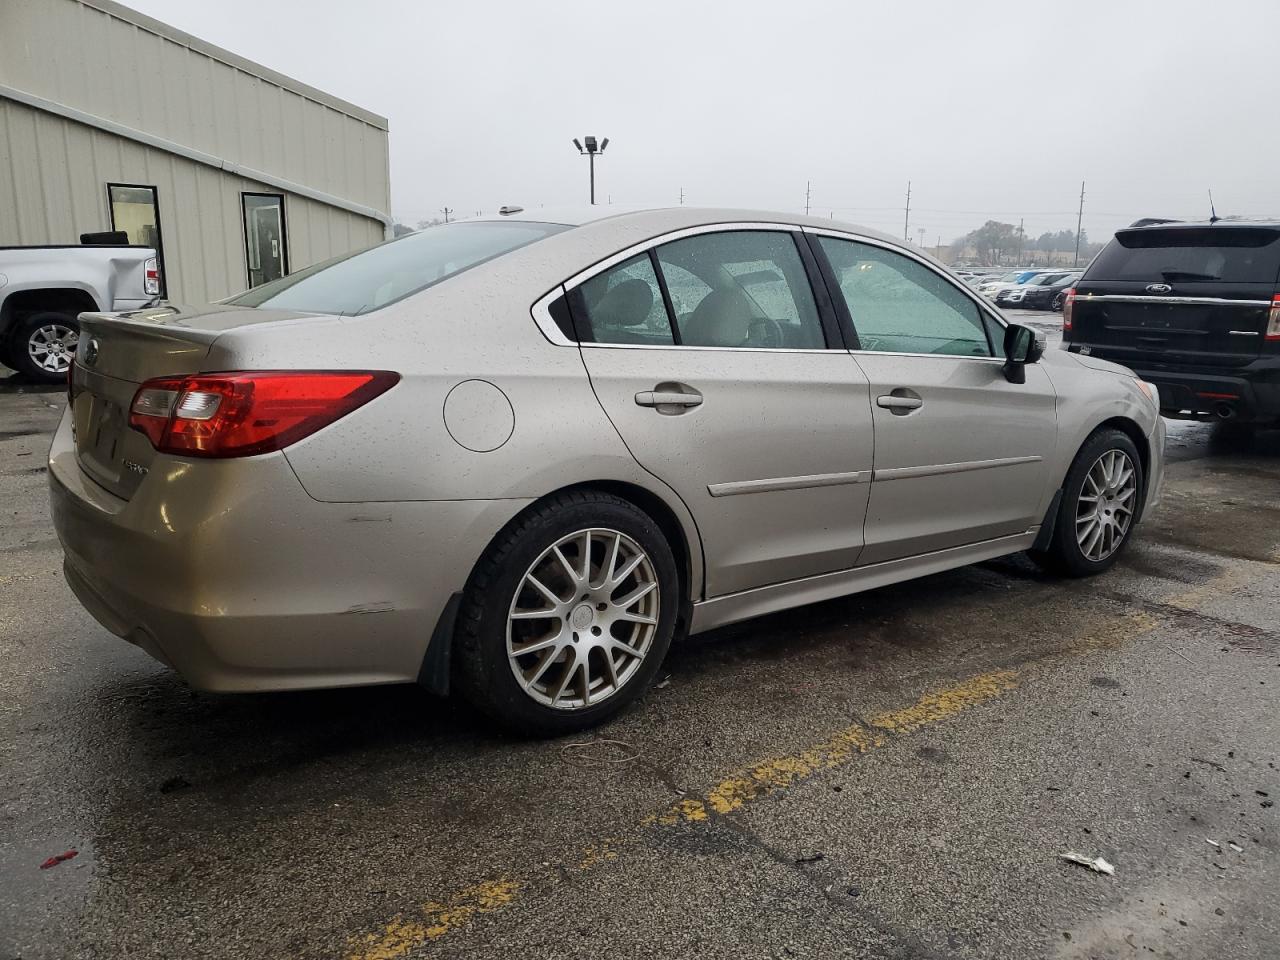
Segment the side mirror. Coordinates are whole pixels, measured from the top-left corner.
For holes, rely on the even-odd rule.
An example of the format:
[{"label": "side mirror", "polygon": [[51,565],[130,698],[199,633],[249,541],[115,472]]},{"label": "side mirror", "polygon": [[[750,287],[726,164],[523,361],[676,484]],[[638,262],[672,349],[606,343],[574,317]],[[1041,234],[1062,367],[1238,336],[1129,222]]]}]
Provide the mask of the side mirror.
[{"label": "side mirror", "polygon": [[1009,324],[1006,328],[1003,347],[1006,361],[1002,371],[1010,383],[1021,384],[1026,383],[1025,364],[1037,362],[1042,352],[1034,331],[1027,327],[1016,324]]}]

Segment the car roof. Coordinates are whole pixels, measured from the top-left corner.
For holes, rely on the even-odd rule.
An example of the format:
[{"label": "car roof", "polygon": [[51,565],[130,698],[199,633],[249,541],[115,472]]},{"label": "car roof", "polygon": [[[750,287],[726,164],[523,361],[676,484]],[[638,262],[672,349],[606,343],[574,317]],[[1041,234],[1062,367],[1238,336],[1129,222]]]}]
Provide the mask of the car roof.
[{"label": "car roof", "polygon": [[638,225],[651,228],[654,235],[687,227],[725,223],[758,222],[825,228],[862,235],[928,256],[923,250],[883,232],[853,223],[793,213],[755,209],[684,206],[658,207],[628,206],[608,204],[583,205],[529,207],[507,215],[482,215],[463,222],[500,222],[508,220],[549,223],[578,227],[611,221],[629,226]]}]

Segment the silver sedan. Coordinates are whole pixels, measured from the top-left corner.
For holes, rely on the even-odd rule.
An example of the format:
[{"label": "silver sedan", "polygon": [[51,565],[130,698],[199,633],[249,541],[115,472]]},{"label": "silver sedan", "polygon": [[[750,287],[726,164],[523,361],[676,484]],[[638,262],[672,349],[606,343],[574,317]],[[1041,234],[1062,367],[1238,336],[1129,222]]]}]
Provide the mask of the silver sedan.
[{"label": "silver sedan", "polygon": [[1158,496],[1164,435],[1154,389],[1120,366],[1044,346],[923,253],[860,227],[789,215],[683,208],[626,213],[600,208],[564,213],[542,211],[439,226],[285,277],[213,306],[168,305],[122,315],[84,314],[67,406],[49,456],[53,511],[71,587],[99,622],[210,691],[248,691],[416,681],[439,693],[455,689],[517,731],[554,735],[601,722],[649,687],[673,639],[733,622],[1024,550],[1063,575],[1093,575],[1110,567]]}]

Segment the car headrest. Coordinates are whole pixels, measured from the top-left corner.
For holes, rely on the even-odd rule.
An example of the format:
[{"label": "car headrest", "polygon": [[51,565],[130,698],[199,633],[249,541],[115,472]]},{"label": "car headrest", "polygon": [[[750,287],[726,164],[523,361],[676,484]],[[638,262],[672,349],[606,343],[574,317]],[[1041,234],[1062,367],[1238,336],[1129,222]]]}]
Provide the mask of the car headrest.
[{"label": "car headrest", "polygon": [[654,301],[653,290],[649,283],[641,279],[629,279],[614,286],[603,296],[591,311],[594,324],[612,328],[632,327],[644,325],[652,309]]}]

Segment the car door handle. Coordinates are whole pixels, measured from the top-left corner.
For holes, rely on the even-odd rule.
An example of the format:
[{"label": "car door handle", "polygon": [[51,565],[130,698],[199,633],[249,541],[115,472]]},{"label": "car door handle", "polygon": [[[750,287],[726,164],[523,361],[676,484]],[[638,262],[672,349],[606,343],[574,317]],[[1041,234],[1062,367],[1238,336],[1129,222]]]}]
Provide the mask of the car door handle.
[{"label": "car door handle", "polygon": [[882,408],[893,410],[911,410],[920,408],[924,402],[920,398],[889,395],[884,395],[877,398],[877,405]]},{"label": "car door handle", "polygon": [[669,406],[692,407],[699,405],[703,402],[703,397],[696,393],[685,393],[670,391],[644,391],[635,394],[635,401],[637,405],[648,407]]}]

